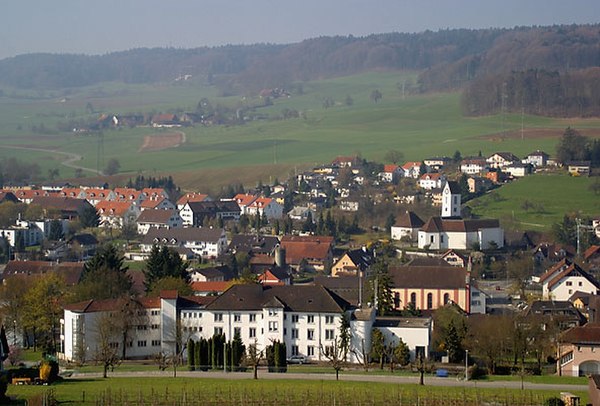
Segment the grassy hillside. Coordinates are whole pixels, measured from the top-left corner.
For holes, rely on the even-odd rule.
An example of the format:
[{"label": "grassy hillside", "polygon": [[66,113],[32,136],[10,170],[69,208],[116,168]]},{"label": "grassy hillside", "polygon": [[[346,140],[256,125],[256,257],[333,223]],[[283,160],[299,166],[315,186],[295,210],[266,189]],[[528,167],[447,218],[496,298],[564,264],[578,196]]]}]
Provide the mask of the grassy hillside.
[{"label": "grassy hillside", "polygon": [[[542,173],[515,181],[491,193],[467,203],[472,208],[475,214],[501,219],[505,227],[520,230],[533,229],[543,231],[549,231],[552,224],[560,221],[565,213],[577,213],[580,218],[598,216],[600,212],[600,197],[589,190],[589,185],[597,180],[595,178],[583,177],[572,177],[562,173]],[[525,210],[523,205],[525,201],[531,202],[533,208]]]},{"label": "grassy hillside", "polygon": [[[208,97],[213,105],[220,104],[232,106],[254,105],[259,102],[256,98],[216,97],[214,88],[195,82],[160,85],[118,85],[110,83],[94,87],[33,94],[15,93],[13,97],[0,97],[0,157],[13,156],[34,161],[41,165],[43,175],[48,168],[58,166],[61,159],[52,153],[16,150],[10,146],[23,146],[52,149],[78,154],[83,158],[78,164],[91,169],[102,168],[111,157],[120,160],[122,171],[134,175],[139,172],[180,176],[189,187],[202,188],[202,183],[193,181],[194,177],[202,178],[203,173],[229,168],[233,178],[222,177],[218,182],[226,184],[239,178],[239,171],[270,174],[281,177],[294,168],[329,161],[336,156],[359,153],[368,159],[381,160],[388,149],[401,150],[407,159],[416,160],[435,155],[451,155],[459,149],[463,156],[480,152],[511,151],[521,156],[537,148],[553,152],[557,136],[538,134],[533,138],[513,136],[521,130],[521,116],[465,118],[460,113],[458,93],[403,95],[399,85],[406,79],[413,82],[416,74],[409,72],[382,72],[304,83],[302,94],[293,94],[290,98],[274,100],[274,105],[258,110],[269,119],[250,122],[244,125],[185,128],[187,142],[177,148],[153,152],[138,152],[145,136],[160,133],[157,129],[141,128],[104,131],[103,137],[56,132],[56,124],[61,121],[94,117],[101,113],[158,112],[194,109],[201,97]],[[559,120],[525,115],[523,123],[526,130],[535,128],[600,127],[600,120]],[[283,109],[295,109],[303,113],[304,118],[284,120],[278,119]],[[379,89],[384,97],[377,103],[371,101],[369,95],[375,89]],[[61,177],[73,177],[74,169],[60,167]],[[324,98],[334,99],[333,107],[323,108]],[[88,114],[85,110],[88,103],[92,104],[95,114]],[[348,95],[353,99],[352,106],[344,103]]]}]

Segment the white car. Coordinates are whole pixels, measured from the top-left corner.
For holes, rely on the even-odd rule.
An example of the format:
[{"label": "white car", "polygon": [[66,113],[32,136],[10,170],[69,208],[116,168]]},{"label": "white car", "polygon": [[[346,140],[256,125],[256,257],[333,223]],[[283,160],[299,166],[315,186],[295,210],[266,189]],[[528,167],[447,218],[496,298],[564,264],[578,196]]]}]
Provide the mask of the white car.
[{"label": "white car", "polygon": [[307,363],[307,360],[305,356],[299,355],[295,355],[288,358],[287,361],[288,364],[303,364]]}]

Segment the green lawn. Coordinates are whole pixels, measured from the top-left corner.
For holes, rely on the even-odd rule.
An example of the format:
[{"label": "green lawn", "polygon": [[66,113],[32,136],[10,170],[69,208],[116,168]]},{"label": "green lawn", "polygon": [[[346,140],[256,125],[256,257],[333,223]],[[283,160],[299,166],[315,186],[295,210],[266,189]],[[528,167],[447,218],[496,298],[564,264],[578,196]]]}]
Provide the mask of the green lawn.
[{"label": "green lawn", "polygon": [[[262,379],[256,381],[251,379],[222,381],[216,379],[155,377],[157,378],[121,378],[69,380],[48,387],[32,386],[9,386],[8,395],[22,399],[27,399],[50,389],[61,403],[86,404],[140,404],[146,402],[153,404],[195,404],[199,405],[212,404],[264,404],[268,405],[281,404],[323,405],[344,404],[394,404],[398,405],[433,404],[440,401],[453,399],[461,404],[479,404],[485,400],[514,405],[525,404],[541,404],[545,398],[559,395],[558,391],[541,391],[423,386],[411,384],[402,385],[381,383],[365,382],[282,380],[275,381]],[[583,405],[587,400],[587,394],[579,391]]]},{"label": "green lawn", "polygon": [[[579,177],[572,177],[563,172],[556,173],[542,173],[520,179],[503,186],[499,189],[467,203],[473,209],[475,214],[483,215],[494,218],[500,218],[505,227],[522,230],[531,229],[543,231],[549,231],[552,224],[561,220],[565,213],[575,213],[581,217],[591,217],[600,215],[600,197],[589,190],[589,186],[597,178]],[[525,201],[533,203],[534,208],[526,210],[522,208]]]}]

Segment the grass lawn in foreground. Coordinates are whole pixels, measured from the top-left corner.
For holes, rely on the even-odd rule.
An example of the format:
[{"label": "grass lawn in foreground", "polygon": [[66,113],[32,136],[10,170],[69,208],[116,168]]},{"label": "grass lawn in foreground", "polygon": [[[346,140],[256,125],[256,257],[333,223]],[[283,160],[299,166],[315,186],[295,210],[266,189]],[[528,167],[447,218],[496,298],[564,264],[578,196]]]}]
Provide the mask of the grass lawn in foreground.
[{"label": "grass lawn in foreground", "polygon": [[[559,395],[559,391],[534,391],[524,390],[421,386],[413,384],[400,385],[396,384],[364,382],[285,380],[224,380],[193,378],[158,378],[119,378],[76,380],[66,380],[48,387],[40,386],[9,386],[8,395],[22,399],[27,399],[51,389],[57,400],[74,404],[97,404],[96,401],[104,400],[104,404],[184,404],[204,405],[209,404],[263,404],[268,405],[283,404],[307,405],[358,404],[386,404],[407,405],[453,399],[464,401],[460,404],[479,404],[483,401],[494,401],[510,405],[542,404],[544,399]],[[588,401],[586,392],[579,392],[583,405]]]}]

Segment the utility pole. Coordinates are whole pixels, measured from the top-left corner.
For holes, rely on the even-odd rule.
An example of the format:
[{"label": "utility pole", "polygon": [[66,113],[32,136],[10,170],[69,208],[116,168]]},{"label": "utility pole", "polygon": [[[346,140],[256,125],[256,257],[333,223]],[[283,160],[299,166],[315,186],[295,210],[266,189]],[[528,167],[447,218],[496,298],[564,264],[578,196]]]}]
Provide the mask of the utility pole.
[{"label": "utility pole", "polygon": [[584,225],[581,223],[581,219],[577,218],[576,217],[577,231],[577,256],[580,256],[581,252],[581,233],[580,229],[583,229],[591,233],[595,232],[594,227],[588,225]]}]

